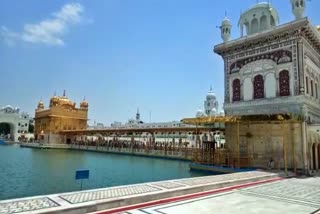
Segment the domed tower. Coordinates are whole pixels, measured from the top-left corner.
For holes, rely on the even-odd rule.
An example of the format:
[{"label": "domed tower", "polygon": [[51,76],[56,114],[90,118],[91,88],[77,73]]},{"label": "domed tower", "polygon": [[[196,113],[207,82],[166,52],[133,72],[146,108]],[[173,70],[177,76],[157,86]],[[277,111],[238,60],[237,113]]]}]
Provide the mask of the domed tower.
[{"label": "domed tower", "polygon": [[232,26],[230,20],[226,17],[225,17],[220,27],[221,33],[221,38],[222,38],[224,42],[228,42],[229,41],[231,36],[231,32]]},{"label": "domed tower", "polygon": [[247,36],[265,31],[271,29],[276,26],[276,25],[279,21],[279,18],[278,13],[274,7],[269,3],[262,2],[257,4],[245,11],[245,12],[241,14],[238,24],[240,28],[241,33],[241,37],[246,35]]},{"label": "domed tower", "polygon": [[136,117],[136,121],[139,122],[140,122],[140,118],[139,107],[137,110]]},{"label": "domed tower", "polygon": [[41,110],[44,109],[44,104],[42,100],[40,100],[37,107],[37,110]]},{"label": "domed tower", "polygon": [[306,4],[305,0],[291,0],[292,10],[293,13],[296,19],[300,19],[304,17],[304,15]]},{"label": "domed tower", "polygon": [[209,93],[208,91],[208,93],[206,97],[206,99],[204,103],[205,114],[207,115],[211,115],[212,116],[217,114],[218,108],[219,107],[217,99],[214,92],[213,91],[211,86]]},{"label": "domed tower", "polygon": [[83,109],[88,109],[88,103],[85,99],[85,97],[82,102],[80,104],[80,108]]}]

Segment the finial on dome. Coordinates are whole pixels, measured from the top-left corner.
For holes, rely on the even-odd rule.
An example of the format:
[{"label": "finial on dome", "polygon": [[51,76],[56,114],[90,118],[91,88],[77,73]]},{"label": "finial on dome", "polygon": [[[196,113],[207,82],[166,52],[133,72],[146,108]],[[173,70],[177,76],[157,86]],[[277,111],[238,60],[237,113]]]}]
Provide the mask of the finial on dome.
[{"label": "finial on dome", "polygon": [[[88,103],[86,100],[86,97],[84,96],[83,100],[80,104],[80,108],[84,109],[88,109],[89,104]],[[75,101],[74,104],[75,106]]]},{"label": "finial on dome", "polygon": [[210,92],[214,91],[212,89],[212,85],[210,85]]},{"label": "finial on dome", "polygon": [[41,97],[37,107],[39,109],[44,109],[44,104],[42,100],[42,97]]},{"label": "finial on dome", "polygon": [[66,90],[64,90],[63,95],[63,97],[66,97]]},{"label": "finial on dome", "polygon": [[296,19],[296,20],[300,19],[304,17],[305,7],[306,9],[306,4],[305,0],[291,0],[292,10],[293,13]]}]

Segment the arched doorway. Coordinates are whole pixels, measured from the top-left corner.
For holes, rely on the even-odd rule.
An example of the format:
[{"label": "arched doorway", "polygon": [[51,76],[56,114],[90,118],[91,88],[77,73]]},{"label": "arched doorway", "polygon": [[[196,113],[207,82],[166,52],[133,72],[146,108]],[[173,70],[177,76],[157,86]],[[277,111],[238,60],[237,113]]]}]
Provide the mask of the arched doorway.
[{"label": "arched doorway", "polygon": [[15,134],[15,128],[13,124],[5,122],[0,122],[0,138],[2,138],[6,140],[14,141],[16,136],[15,137],[16,132]]}]

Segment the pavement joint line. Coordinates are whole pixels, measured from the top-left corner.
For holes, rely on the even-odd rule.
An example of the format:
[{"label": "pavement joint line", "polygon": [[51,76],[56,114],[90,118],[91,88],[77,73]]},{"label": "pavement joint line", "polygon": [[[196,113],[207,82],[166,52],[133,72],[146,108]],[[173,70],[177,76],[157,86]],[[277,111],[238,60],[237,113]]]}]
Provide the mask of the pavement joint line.
[{"label": "pavement joint line", "polygon": [[162,199],[136,204],[110,209],[102,211],[93,212],[92,214],[110,214],[128,211],[130,210],[139,209],[152,206],[158,205],[175,202],[205,196],[212,194],[216,194],[235,190],[244,188],[257,185],[274,182],[283,180],[286,178],[279,177],[275,177],[277,178],[272,178],[264,180],[257,181],[226,187],[221,188],[207,191],[190,194]]}]

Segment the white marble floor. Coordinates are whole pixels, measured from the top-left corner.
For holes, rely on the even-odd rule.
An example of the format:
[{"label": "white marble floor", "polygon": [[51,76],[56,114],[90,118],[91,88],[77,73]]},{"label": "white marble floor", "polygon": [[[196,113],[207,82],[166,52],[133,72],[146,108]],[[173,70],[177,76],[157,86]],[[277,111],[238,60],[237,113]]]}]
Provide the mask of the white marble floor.
[{"label": "white marble floor", "polygon": [[179,214],[179,213],[184,214],[194,213],[199,214],[210,214],[214,213],[223,214],[260,214],[264,213],[281,214],[287,213],[294,214],[311,214],[320,213],[320,177],[315,178],[308,178],[300,179],[296,178],[265,184],[244,189],[231,191],[223,193],[172,203],[156,206],[135,210],[128,211],[126,214]]}]

